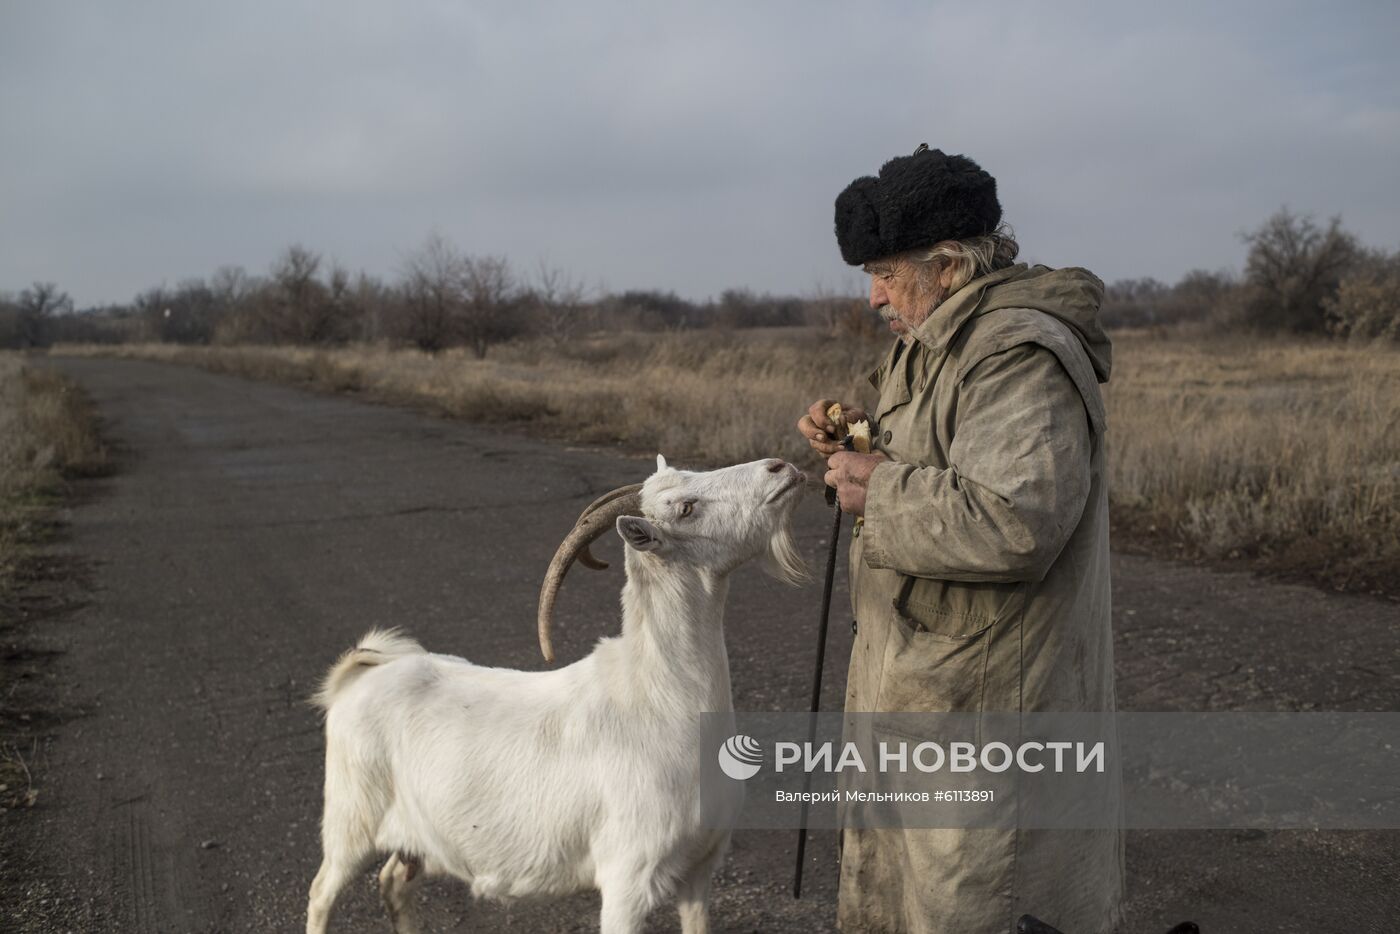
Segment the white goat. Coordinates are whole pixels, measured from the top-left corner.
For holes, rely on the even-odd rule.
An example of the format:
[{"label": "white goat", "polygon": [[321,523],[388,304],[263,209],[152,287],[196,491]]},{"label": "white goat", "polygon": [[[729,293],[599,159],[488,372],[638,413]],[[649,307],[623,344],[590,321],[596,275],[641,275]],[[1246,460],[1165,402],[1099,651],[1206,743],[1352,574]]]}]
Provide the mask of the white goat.
[{"label": "white goat", "polygon": [[774,576],[795,583],[805,575],[787,527],[805,477],[780,459],[759,461],[704,473],[675,471],[658,456],[658,470],[645,483],[615,491],[590,505],[558,550],[542,588],[539,612],[541,648],[552,661],[549,631],[553,602],[563,576],[576,558],[592,568],[607,567],[589,554],[587,545],[614,526],[626,544],[621,636],[602,639],[591,655],[558,670],[527,672],[478,666],[458,657],[426,653],[415,641],[391,632],[372,632],[332,667],[316,700],[326,711],[327,750],[322,864],[310,888],[307,931],[322,934],[337,893],[373,853],[392,853],[379,875],[381,893],[398,934],[417,931],[411,893],[423,875],[446,874],[465,880],[478,897],[560,895],[596,887],[602,894],[602,934],[637,933],[651,909],[675,897],[684,934],[706,934],[710,879],[728,847],[729,833],[701,815],[700,793],[700,712],[733,710],[722,623],[729,573],[761,554]]}]

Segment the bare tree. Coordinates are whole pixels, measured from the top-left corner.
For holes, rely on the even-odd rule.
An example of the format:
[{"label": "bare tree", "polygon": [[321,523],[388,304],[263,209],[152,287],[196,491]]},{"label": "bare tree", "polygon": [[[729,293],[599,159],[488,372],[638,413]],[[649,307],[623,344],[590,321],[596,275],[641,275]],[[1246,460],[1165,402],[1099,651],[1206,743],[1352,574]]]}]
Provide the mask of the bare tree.
[{"label": "bare tree", "polygon": [[223,314],[235,313],[246,302],[257,288],[257,283],[242,266],[228,265],[218,268],[209,280],[209,286]]},{"label": "bare tree", "polygon": [[180,343],[208,343],[213,335],[217,321],[221,313],[215,293],[203,279],[191,279],[180,283],[176,288],[160,296],[160,307],[148,312],[150,319],[149,330],[162,341]]},{"label": "bare tree", "polygon": [[536,313],[536,327],[551,343],[558,344],[563,343],[575,337],[583,326],[586,313],[586,290],[582,283],[574,279],[561,269],[550,265],[546,260],[540,259],[536,273],[535,282],[530,294],[531,301]]},{"label": "bare tree", "polygon": [[[347,328],[347,308],[337,300],[336,288],[337,268],[332,268],[329,285],[318,278],[322,260],[318,254],[300,245],[293,245],[286,250],[273,265],[267,285],[261,290],[260,301],[264,338],[302,343],[329,343],[344,340]],[[340,274],[342,292],[345,282],[345,276],[342,270]]]},{"label": "bare tree", "polygon": [[51,282],[34,282],[31,287],[21,291],[13,305],[13,342],[20,348],[36,347],[46,343],[48,322],[55,314],[72,313],[73,303],[67,293],[60,290],[56,284]]},{"label": "bare tree", "polygon": [[518,306],[516,281],[505,257],[486,256],[467,258],[464,279],[466,301],[462,321],[462,336],[478,358],[484,358],[490,345],[518,333],[523,327],[512,315]]},{"label": "bare tree", "polygon": [[1163,308],[1171,288],[1153,277],[1134,279],[1119,279],[1106,287],[1101,314],[1104,325],[1111,327],[1142,327],[1160,323],[1163,316]]},{"label": "bare tree", "polygon": [[138,332],[143,340],[161,340],[163,328],[162,321],[165,312],[169,306],[168,292],[164,285],[149,288],[138,294],[132,301],[132,307],[140,323]]},{"label": "bare tree", "polygon": [[389,315],[385,314],[396,307],[397,298],[386,284],[378,278],[361,271],[356,277],[348,295],[348,300],[354,311],[354,336],[356,340],[375,341],[390,336]]},{"label": "bare tree", "polygon": [[251,275],[242,266],[223,266],[216,270],[209,282],[217,313],[211,340],[220,343],[235,343],[251,339],[268,340],[272,338],[263,314],[264,297],[269,288],[267,281]]},{"label": "bare tree", "polygon": [[1311,216],[1294,215],[1285,206],[1256,230],[1242,235],[1249,248],[1244,278],[1251,292],[1244,305],[1245,323],[1254,327],[1300,331],[1324,331],[1326,323],[1324,301],[1336,294],[1340,280],[1359,257],[1358,243],[1352,235],[1341,230],[1339,217],[1332,217],[1325,227],[1318,225]]},{"label": "bare tree", "polygon": [[398,336],[411,341],[422,350],[435,353],[449,346],[458,334],[467,303],[466,284],[469,261],[453,244],[440,234],[433,233],[422,247],[405,259],[402,274],[400,313],[397,328]]},{"label": "bare tree", "polygon": [[618,293],[604,294],[596,303],[600,325],[615,331],[630,329],[652,331],[693,327],[703,323],[701,308],[672,292],[633,289]]}]

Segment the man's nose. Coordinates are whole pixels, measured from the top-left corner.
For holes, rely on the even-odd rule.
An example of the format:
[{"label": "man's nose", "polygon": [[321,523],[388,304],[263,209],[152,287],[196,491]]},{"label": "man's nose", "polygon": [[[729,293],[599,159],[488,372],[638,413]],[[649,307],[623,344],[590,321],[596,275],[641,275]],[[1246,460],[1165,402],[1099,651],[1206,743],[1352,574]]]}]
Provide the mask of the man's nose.
[{"label": "man's nose", "polygon": [[870,284],[869,301],[870,308],[878,308],[883,305],[888,304],[888,298],[883,287],[877,279],[872,279]]}]

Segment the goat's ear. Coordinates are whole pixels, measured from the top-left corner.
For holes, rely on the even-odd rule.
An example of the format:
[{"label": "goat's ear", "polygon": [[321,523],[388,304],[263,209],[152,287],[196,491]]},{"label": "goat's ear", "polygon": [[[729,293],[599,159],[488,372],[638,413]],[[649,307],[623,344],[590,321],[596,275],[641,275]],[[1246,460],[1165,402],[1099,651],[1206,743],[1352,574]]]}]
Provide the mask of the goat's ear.
[{"label": "goat's ear", "polygon": [[665,471],[668,467],[666,460],[662,454],[658,453],[657,458],[657,472]]},{"label": "goat's ear", "polygon": [[651,522],[644,518],[632,516],[620,516],[616,522],[617,532],[628,546],[640,552],[654,551],[659,548],[662,544],[658,529]]}]

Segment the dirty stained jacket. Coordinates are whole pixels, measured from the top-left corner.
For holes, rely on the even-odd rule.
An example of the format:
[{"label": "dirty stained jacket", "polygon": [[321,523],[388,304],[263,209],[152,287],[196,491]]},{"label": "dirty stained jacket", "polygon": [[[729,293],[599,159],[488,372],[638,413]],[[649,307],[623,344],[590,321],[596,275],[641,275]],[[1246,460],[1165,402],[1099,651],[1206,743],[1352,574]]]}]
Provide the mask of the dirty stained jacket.
[{"label": "dirty stained jacket", "polygon": [[[1098,384],[1109,379],[1112,347],[1096,317],[1104,285],[1086,269],[1017,265],[977,278],[942,302],[905,345],[897,340],[871,380],[881,394],[873,412],[875,447],[892,458],[871,474],[864,519],[851,543],[850,580],[856,631],[847,684],[847,712],[971,712],[1114,711],[1104,406]],[[847,830],[843,831],[838,920],[842,932],[1005,934],[1025,912],[1072,934],[1107,932],[1119,924],[1123,889],[1122,830],[1034,830],[1011,824],[1008,828]]]}]

